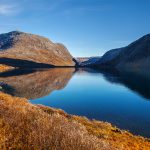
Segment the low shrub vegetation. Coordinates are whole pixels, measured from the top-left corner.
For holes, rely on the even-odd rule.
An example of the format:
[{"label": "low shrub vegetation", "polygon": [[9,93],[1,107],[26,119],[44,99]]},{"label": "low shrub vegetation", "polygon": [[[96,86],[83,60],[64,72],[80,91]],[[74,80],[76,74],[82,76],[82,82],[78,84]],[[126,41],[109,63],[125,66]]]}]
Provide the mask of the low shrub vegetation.
[{"label": "low shrub vegetation", "polygon": [[111,124],[94,120],[90,120],[86,118],[68,114],[61,110],[43,106],[30,104],[26,99],[22,98],[14,97],[0,92],[0,149],[19,149],[28,150],[32,149],[39,150],[47,149],[54,150],[150,150],[150,144],[149,140],[142,137],[134,136],[130,133],[126,131],[123,131],[117,128],[112,126]]}]

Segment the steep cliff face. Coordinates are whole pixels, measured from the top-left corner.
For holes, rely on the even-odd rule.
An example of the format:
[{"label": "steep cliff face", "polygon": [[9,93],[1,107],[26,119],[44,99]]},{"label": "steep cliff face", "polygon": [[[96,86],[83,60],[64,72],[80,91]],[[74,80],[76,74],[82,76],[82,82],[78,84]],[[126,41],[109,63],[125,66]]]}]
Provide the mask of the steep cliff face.
[{"label": "steep cliff face", "polygon": [[63,45],[58,43],[54,43],[48,39],[40,36],[26,33],[22,32],[14,31],[5,34],[1,34],[0,37],[0,58],[7,58],[23,60],[39,63],[52,65],[53,66],[74,66],[75,64],[71,55],[68,51],[66,47]]},{"label": "steep cliff face", "polygon": [[149,34],[147,35],[146,35],[136,41],[132,43],[126,47],[121,48],[108,51],[106,54],[104,54],[102,58],[93,65],[98,66],[102,66],[111,67],[128,69],[133,68],[149,68],[150,66],[150,34]]}]

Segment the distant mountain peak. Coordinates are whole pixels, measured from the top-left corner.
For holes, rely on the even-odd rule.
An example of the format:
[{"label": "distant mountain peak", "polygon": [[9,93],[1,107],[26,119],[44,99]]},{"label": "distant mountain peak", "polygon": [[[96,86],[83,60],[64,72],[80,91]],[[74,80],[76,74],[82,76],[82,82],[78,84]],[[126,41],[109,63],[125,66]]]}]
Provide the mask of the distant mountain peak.
[{"label": "distant mountain peak", "polygon": [[17,36],[23,34],[27,34],[27,33],[20,31],[16,31],[18,30],[14,31],[13,31],[6,33],[1,34],[1,35],[12,36]]},{"label": "distant mountain peak", "polygon": [[100,67],[109,67],[109,68],[113,67],[121,69],[135,69],[140,68],[145,69],[150,67],[150,34],[147,34],[125,47],[111,50],[105,53],[101,58],[101,59],[94,64],[93,65]]},{"label": "distant mountain peak", "polygon": [[17,34],[26,33],[18,30],[15,30],[13,31],[8,32],[8,34]]}]

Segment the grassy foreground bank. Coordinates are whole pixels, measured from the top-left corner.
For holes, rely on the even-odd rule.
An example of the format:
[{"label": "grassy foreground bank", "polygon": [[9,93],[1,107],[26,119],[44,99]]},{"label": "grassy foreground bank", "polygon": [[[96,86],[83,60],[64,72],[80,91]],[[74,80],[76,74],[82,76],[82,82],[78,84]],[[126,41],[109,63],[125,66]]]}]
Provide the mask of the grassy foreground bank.
[{"label": "grassy foreground bank", "polygon": [[51,108],[40,105],[34,105],[29,103],[26,99],[22,98],[14,97],[0,92],[0,149],[38,149],[63,150],[118,150],[150,150],[150,141],[142,137],[135,136],[128,132],[124,131],[112,126],[111,124],[93,120],[93,121],[89,120],[86,118],[68,114],[61,110]]}]

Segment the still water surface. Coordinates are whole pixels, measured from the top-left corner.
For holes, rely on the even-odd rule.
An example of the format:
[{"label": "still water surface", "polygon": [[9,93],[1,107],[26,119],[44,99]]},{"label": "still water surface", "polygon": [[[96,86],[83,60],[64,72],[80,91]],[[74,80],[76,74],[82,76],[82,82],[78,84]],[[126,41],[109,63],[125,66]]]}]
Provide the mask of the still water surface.
[{"label": "still water surface", "polygon": [[37,71],[25,71],[19,70],[12,73],[0,74],[0,80],[3,84],[3,90],[8,93],[14,95],[21,97],[25,97],[29,99],[31,103],[36,104],[40,104],[48,106],[62,109],[68,113],[87,117],[91,119],[96,119],[110,122],[118,127],[128,130],[137,135],[142,135],[146,137],[150,137],[150,74],[146,72],[139,72],[121,73],[114,71],[99,71],[88,69],[81,69],[77,71],[74,69],[61,69],[57,69],[53,69]]}]

